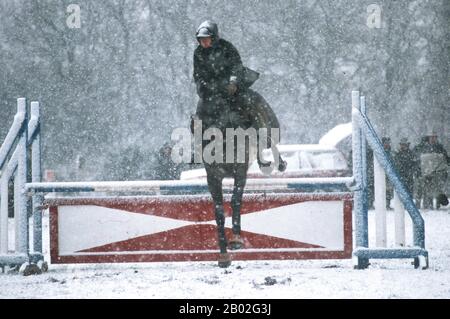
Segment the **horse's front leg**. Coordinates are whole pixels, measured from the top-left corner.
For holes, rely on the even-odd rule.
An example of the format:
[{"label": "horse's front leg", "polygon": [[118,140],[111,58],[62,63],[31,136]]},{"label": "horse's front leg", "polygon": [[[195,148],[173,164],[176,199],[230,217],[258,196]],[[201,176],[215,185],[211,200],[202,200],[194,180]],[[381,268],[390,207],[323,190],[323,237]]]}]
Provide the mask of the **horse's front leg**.
[{"label": "horse's front leg", "polygon": [[243,247],[244,243],[240,236],[241,230],[241,212],[242,200],[247,177],[246,177],[248,166],[242,165],[243,166],[238,168],[234,178],[234,185],[233,194],[231,199],[232,215],[232,227],[233,237],[230,241],[230,249],[239,249]]},{"label": "horse's front leg", "polygon": [[212,196],[214,204],[214,209],[217,227],[219,248],[220,250],[220,255],[218,263],[220,267],[227,267],[231,265],[231,258],[227,252],[227,240],[225,232],[225,218],[223,202],[222,183],[223,178],[216,176],[212,171],[211,173],[207,171],[207,179],[208,187]]}]

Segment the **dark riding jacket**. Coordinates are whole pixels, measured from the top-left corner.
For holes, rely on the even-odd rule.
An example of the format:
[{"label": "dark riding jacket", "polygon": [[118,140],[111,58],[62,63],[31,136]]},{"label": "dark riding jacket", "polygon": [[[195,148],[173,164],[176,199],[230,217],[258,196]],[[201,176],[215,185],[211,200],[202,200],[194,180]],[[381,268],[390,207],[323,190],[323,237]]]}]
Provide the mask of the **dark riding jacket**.
[{"label": "dark riding jacket", "polygon": [[243,65],[239,54],[236,48],[229,42],[221,38],[215,40],[212,47],[205,49],[199,45],[194,52],[194,78],[197,89],[197,93],[201,99],[205,99],[217,97],[227,97],[227,86],[230,82],[231,76],[235,77],[235,82],[239,89],[243,89]]},{"label": "dark riding jacket", "polygon": [[[199,118],[207,122],[222,112],[230,105],[234,103],[240,106],[240,111],[242,116],[251,120],[255,128],[265,127],[272,128],[280,127],[278,119],[268,103],[264,99],[260,94],[248,88],[259,78],[259,73],[248,68],[244,67],[239,53],[235,47],[229,42],[220,38],[216,35],[213,39],[213,43],[212,47],[206,49],[199,45],[194,52],[194,80],[196,84],[197,93],[200,98],[196,113]],[[231,82],[237,84],[237,93],[230,97],[227,87]]]}]

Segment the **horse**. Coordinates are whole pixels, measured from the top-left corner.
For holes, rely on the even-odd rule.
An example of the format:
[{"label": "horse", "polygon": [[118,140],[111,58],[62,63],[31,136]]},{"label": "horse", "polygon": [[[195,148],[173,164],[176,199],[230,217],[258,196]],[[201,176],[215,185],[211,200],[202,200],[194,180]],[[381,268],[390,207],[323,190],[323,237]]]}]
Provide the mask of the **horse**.
[{"label": "horse", "polygon": [[[223,138],[222,142],[234,138],[233,157],[232,162],[227,162],[226,151],[216,156],[214,161],[207,161],[203,160],[207,175],[207,185],[213,199],[218,238],[218,244],[220,252],[218,263],[219,267],[225,268],[231,265],[231,257],[227,249],[233,250],[242,248],[244,243],[240,235],[241,231],[241,225],[240,214],[243,195],[247,179],[247,173],[250,163],[254,160],[255,154],[259,165],[262,170],[274,163],[262,161],[259,145],[262,138],[267,138],[265,148],[271,148],[274,154],[274,158],[278,159],[278,170],[283,172],[286,168],[286,164],[277,151],[276,143],[270,133],[270,128],[279,128],[279,123],[269,104],[256,92],[249,89],[246,92],[234,98],[217,98],[212,101],[204,101],[200,100],[197,109],[196,117],[191,119],[191,128],[193,132],[193,119],[201,120],[201,126],[202,134],[209,129],[215,129]],[[225,177],[232,177],[234,181],[231,203],[232,213],[232,238],[228,243],[225,231],[225,220],[222,182]],[[240,129],[246,130],[253,127],[257,133],[257,141],[256,145],[249,137],[245,137],[245,145],[236,143],[235,136],[227,136],[231,129]],[[204,149],[215,140],[208,141],[202,138],[202,152],[204,156]],[[239,160],[236,153],[242,150],[241,146],[244,146],[244,160]],[[262,136],[258,133],[261,128],[269,129],[267,136]],[[222,149],[226,149],[222,143],[218,143]]]}]

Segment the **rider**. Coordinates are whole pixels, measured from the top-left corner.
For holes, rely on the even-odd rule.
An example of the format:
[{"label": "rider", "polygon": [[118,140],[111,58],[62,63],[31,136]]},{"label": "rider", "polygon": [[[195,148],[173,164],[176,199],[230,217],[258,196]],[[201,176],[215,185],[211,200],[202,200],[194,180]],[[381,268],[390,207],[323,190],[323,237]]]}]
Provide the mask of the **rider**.
[{"label": "rider", "polygon": [[[273,128],[279,128],[278,120],[268,104],[259,94],[249,88],[258,78],[259,74],[256,72],[244,67],[237,49],[229,42],[219,37],[218,28],[216,23],[209,21],[205,21],[198,28],[196,35],[199,44],[194,53],[194,79],[196,84],[197,92],[200,98],[197,108],[196,115],[199,118],[207,121],[209,117],[213,117],[220,109],[224,103],[238,103],[251,112],[252,116],[260,127],[265,126],[260,122],[265,121],[267,125]],[[284,172],[287,163],[280,158],[278,170]]]},{"label": "rider", "polygon": [[197,88],[197,92],[200,98],[200,103],[196,113],[203,116],[211,110],[204,104],[214,104],[216,99],[227,98],[237,93],[239,84],[242,79],[242,73],[243,65],[239,54],[236,48],[229,42],[223,39],[219,38],[217,24],[209,21],[205,21],[198,28],[196,35],[199,44],[194,53],[194,78]]}]

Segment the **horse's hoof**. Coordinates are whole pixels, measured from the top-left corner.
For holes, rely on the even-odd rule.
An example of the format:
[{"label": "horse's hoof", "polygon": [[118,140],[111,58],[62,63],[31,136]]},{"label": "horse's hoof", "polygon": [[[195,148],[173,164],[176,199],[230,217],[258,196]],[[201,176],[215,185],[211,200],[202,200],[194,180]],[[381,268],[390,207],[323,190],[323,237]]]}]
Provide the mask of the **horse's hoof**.
[{"label": "horse's hoof", "polygon": [[244,242],[241,237],[240,235],[234,235],[232,239],[229,242],[229,249],[233,250],[237,250],[242,248],[244,246]]},{"label": "horse's hoof", "polygon": [[283,160],[281,160],[278,167],[278,171],[280,172],[284,172],[286,170],[287,166],[287,162]]},{"label": "horse's hoof", "polygon": [[220,268],[226,268],[230,266],[231,264],[231,255],[227,253],[220,253],[219,260],[218,259],[218,264]]}]

